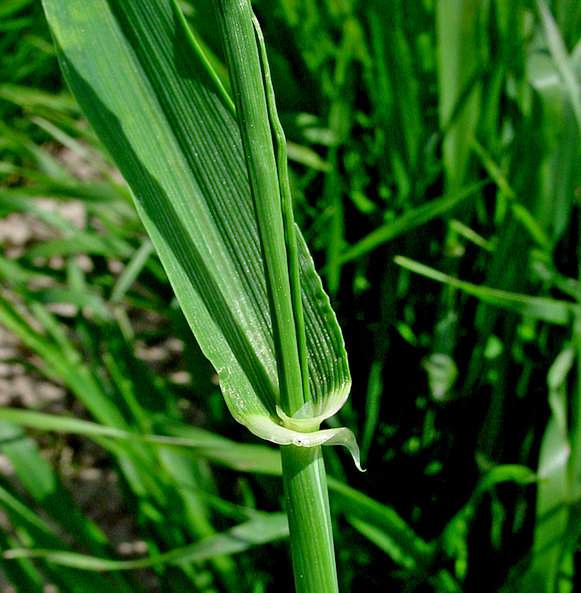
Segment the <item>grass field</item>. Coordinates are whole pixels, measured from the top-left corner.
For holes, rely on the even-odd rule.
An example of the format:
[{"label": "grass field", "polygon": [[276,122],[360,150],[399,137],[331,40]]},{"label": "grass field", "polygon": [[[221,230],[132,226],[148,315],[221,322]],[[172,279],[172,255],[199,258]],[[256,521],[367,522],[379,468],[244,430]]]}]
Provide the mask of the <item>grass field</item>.
[{"label": "grass field", "polygon": [[[351,396],[324,428],[347,427],[356,434],[366,472],[359,472],[340,447],[324,447],[340,592],[573,593],[581,588],[581,131],[581,4],[572,0],[255,0],[252,5],[263,30],[279,116],[287,138],[294,217],[309,247],[343,333],[352,377]],[[94,111],[81,110],[64,81],[55,47],[40,1],[6,0],[0,3],[0,326],[0,574],[3,593],[210,592],[289,593],[294,591],[279,448],[258,439],[232,417],[221,394],[218,376],[193,335],[170,285],[167,260],[161,262],[115,163],[124,137],[112,137],[108,153],[87,120],[105,119],[108,96],[93,98]],[[154,60],[176,61],[175,79],[187,89],[195,67],[177,62],[184,40],[171,28],[173,46],[156,46],[152,28],[126,17],[124,10],[169,12],[170,0],[98,0],[112,11],[139,59],[152,66],[148,79],[162,105],[166,87]],[[186,21],[227,93],[235,91],[211,2],[180,1]],[[183,174],[178,162],[163,180],[145,166],[140,179],[151,192]],[[230,251],[244,243],[243,218],[233,214]],[[67,65],[74,92],[89,97],[90,83]],[[188,122],[168,120],[182,146],[189,146]],[[152,127],[136,126],[151,142],[152,163],[159,141]],[[218,180],[214,191],[228,198],[228,186]],[[188,94],[174,100],[188,114]],[[113,76],[102,88],[125,85]],[[204,158],[193,150],[190,166]],[[140,106],[126,105],[128,119]],[[228,274],[217,263],[213,275]]]}]

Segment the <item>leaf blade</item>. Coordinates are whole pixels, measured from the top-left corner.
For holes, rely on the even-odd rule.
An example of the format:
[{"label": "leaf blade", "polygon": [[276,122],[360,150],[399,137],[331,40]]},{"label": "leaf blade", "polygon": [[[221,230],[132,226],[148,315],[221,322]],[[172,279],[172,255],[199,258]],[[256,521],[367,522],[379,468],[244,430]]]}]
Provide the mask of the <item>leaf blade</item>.
[{"label": "leaf blade", "polygon": [[[44,4],[67,80],[87,116],[133,190],[137,208],[163,263],[182,309],[204,352],[218,372],[225,399],[234,418],[256,432],[247,419],[257,415],[270,418],[272,425],[279,426],[275,409],[280,397],[265,275],[239,131],[229,103],[175,8],[166,0],[126,2],[99,0],[88,10],[82,1],[45,0]],[[350,379],[342,336],[305,244],[298,235],[310,376],[313,393],[326,396],[334,409],[349,395]],[[332,365],[321,350],[331,354]]]}]

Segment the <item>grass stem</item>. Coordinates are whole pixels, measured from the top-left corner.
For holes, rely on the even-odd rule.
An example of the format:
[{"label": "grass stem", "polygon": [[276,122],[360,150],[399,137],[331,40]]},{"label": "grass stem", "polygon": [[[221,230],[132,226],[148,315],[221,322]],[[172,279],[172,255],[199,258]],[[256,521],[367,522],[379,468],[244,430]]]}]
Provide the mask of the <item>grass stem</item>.
[{"label": "grass stem", "polygon": [[338,586],[327,487],[327,480],[321,447],[305,448],[286,446],[281,448],[284,484],[291,539],[291,547],[296,589],[297,593],[338,593]]},{"label": "grass stem", "polygon": [[[306,344],[301,334],[303,323],[294,223],[292,219],[292,206],[286,166],[285,140],[276,111],[265,49],[258,26],[254,27],[250,2],[246,0],[216,0],[217,16],[223,39],[246,159],[265,265],[270,302],[282,404],[285,413],[292,417],[308,399],[308,376],[306,370]],[[283,476],[290,530],[291,548],[297,593],[337,593],[338,587],[324,462],[320,447],[306,448],[282,446]]]},{"label": "grass stem", "polygon": [[286,246],[281,192],[263,74],[253,21],[252,9],[249,0],[216,0],[216,13],[222,36],[242,139],[260,238],[269,294],[272,324],[278,368],[281,403],[286,413],[291,416],[304,405],[302,374],[299,355]]}]

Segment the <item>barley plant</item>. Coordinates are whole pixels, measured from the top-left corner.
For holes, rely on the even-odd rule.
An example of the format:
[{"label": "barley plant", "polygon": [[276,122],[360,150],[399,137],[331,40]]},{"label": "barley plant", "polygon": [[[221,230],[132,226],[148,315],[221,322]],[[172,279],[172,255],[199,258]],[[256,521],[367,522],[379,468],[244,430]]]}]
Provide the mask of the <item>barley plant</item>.
[{"label": "barley plant", "polygon": [[321,422],[340,410],[350,390],[350,378],[342,336],[309,254],[294,222],[283,132],[277,114],[263,39],[248,2],[233,1],[216,3],[216,15],[224,45],[235,104],[230,99],[180,15],[178,6],[167,3],[145,2],[94,5],[88,21],[83,2],[46,2],[46,12],[71,90],[130,185],[140,215],[163,264],[182,309],[205,355],[216,370],[230,413],[257,436],[282,446],[282,465],[298,591],[337,591],[337,582],[325,472],[320,445],[345,444],[358,456],[353,435],[345,428],[319,430]]},{"label": "barley plant", "polygon": [[581,23],[581,3],[569,0],[18,0],[0,0],[0,490],[0,592],[114,593],[230,593],[489,592],[574,593],[581,585]]}]

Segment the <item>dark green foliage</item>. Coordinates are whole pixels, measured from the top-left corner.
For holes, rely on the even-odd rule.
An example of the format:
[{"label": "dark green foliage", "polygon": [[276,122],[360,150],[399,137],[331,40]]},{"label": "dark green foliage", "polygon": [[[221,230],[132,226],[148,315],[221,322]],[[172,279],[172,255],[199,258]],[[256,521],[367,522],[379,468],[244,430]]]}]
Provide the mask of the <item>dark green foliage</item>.
[{"label": "dark green foliage", "polygon": [[[579,587],[581,348],[581,238],[579,120],[581,57],[581,12],[576,1],[491,0],[407,1],[256,0],[253,4],[264,31],[281,119],[288,139],[295,214],[329,290],[345,336],[353,379],[352,395],[337,421],[358,433],[368,472],[359,475],[344,457],[326,451],[341,591],[493,591],[570,592]],[[15,470],[0,479],[0,505],[13,527],[0,536],[1,548],[46,550],[31,560],[22,551],[0,561],[1,569],[18,590],[40,591],[50,581],[62,591],[291,591],[286,546],[274,543],[252,550],[252,545],[283,536],[279,457],[236,425],[226,412],[211,369],[192,338],[123,185],[62,82],[46,24],[37,2],[10,0],[0,5],[0,214],[41,220],[51,232],[15,250],[8,242],[0,259],[0,323],[22,340],[20,355],[29,372],[66,388],[66,410],[39,403],[50,419],[0,412],[3,451]],[[81,452],[90,439],[99,445],[98,465],[114,472],[123,503],[120,513],[131,518],[133,536],[145,542],[148,572],[92,573],[69,567],[101,559],[123,560],[105,528],[98,526],[50,452],[60,447]],[[227,89],[224,60],[207,2],[182,2],[185,15]],[[216,552],[244,554],[179,563],[155,562],[156,555],[218,541]],[[80,200],[87,215],[78,226],[32,199],[40,195],[61,204]],[[183,351],[155,364],[137,354],[172,337],[183,341]],[[230,542],[241,529],[249,545],[234,549]],[[79,414],[94,424],[72,424],[58,419]],[[83,470],[82,455],[74,455],[71,472]],[[76,168],[62,154],[75,155]],[[75,257],[86,254],[90,267]]]}]

